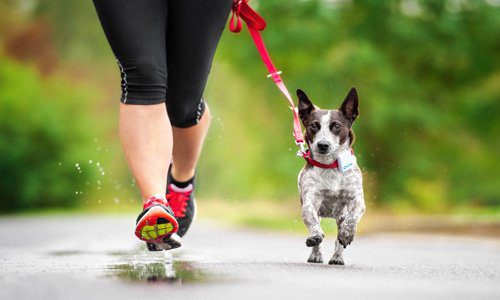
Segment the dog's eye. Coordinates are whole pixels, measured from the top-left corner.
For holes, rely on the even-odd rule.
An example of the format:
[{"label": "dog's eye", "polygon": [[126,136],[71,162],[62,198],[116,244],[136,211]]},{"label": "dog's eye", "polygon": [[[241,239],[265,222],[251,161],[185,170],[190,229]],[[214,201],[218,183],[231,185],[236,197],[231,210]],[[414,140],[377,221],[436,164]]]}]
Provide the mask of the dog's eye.
[{"label": "dog's eye", "polygon": [[309,129],[312,131],[319,131],[321,126],[320,125],[320,124],[316,122],[314,123],[313,123],[309,125]]},{"label": "dog's eye", "polygon": [[330,126],[331,129],[334,130],[332,129],[336,130],[340,129],[342,126],[342,124],[335,122],[336,123],[332,123]]}]

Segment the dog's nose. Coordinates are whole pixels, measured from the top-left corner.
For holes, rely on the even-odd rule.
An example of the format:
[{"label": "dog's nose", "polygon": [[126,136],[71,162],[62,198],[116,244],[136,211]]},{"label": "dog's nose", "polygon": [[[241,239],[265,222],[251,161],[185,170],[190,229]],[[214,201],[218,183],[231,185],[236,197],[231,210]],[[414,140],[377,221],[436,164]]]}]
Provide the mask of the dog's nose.
[{"label": "dog's nose", "polygon": [[317,145],[319,151],[324,153],[328,151],[330,146],[330,144],[325,142],[319,142]]}]

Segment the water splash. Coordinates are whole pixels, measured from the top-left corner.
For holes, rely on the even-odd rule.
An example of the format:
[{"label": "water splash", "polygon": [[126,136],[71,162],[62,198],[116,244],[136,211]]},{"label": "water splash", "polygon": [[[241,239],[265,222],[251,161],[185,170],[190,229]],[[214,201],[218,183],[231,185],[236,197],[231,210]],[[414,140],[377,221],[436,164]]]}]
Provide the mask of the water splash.
[{"label": "water splash", "polygon": [[183,261],[174,261],[171,252],[167,251],[159,252],[145,252],[133,255],[134,256],[125,257],[124,261],[119,262],[110,266],[111,274],[126,281],[139,282],[149,282],[173,284],[183,284],[199,282],[209,282],[210,276],[198,268],[194,263]]}]

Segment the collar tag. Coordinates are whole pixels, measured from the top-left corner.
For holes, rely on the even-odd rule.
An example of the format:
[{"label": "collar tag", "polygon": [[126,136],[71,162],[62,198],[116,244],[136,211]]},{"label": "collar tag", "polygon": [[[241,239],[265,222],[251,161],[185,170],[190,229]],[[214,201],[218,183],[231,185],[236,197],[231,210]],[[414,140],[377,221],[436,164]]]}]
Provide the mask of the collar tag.
[{"label": "collar tag", "polygon": [[340,169],[342,173],[345,173],[352,168],[353,168],[356,162],[356,157],[348,150],[344,150],[338,155],[337,159],[339,166]]}]

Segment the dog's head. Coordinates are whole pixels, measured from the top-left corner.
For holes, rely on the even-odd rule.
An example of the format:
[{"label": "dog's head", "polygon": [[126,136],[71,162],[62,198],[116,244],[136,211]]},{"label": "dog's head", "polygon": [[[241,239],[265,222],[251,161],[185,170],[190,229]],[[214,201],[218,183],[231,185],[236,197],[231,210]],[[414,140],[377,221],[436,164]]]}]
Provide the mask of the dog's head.
[{"label": "dog's head", "polygon": [[305,138],[314,157],[323,161],[328,161],[335,157],[335,152],[342,148],[348,149],[354,141],[354,135],[351,128],[353,123],[359,115],[358,110],[358,96],[355,87],[351,89],[338,110],[324,110],[320,109],[313,104],[302,90],[297,89],[298,103],[298,110],[299,116],[306,130],[306,134]]}]

